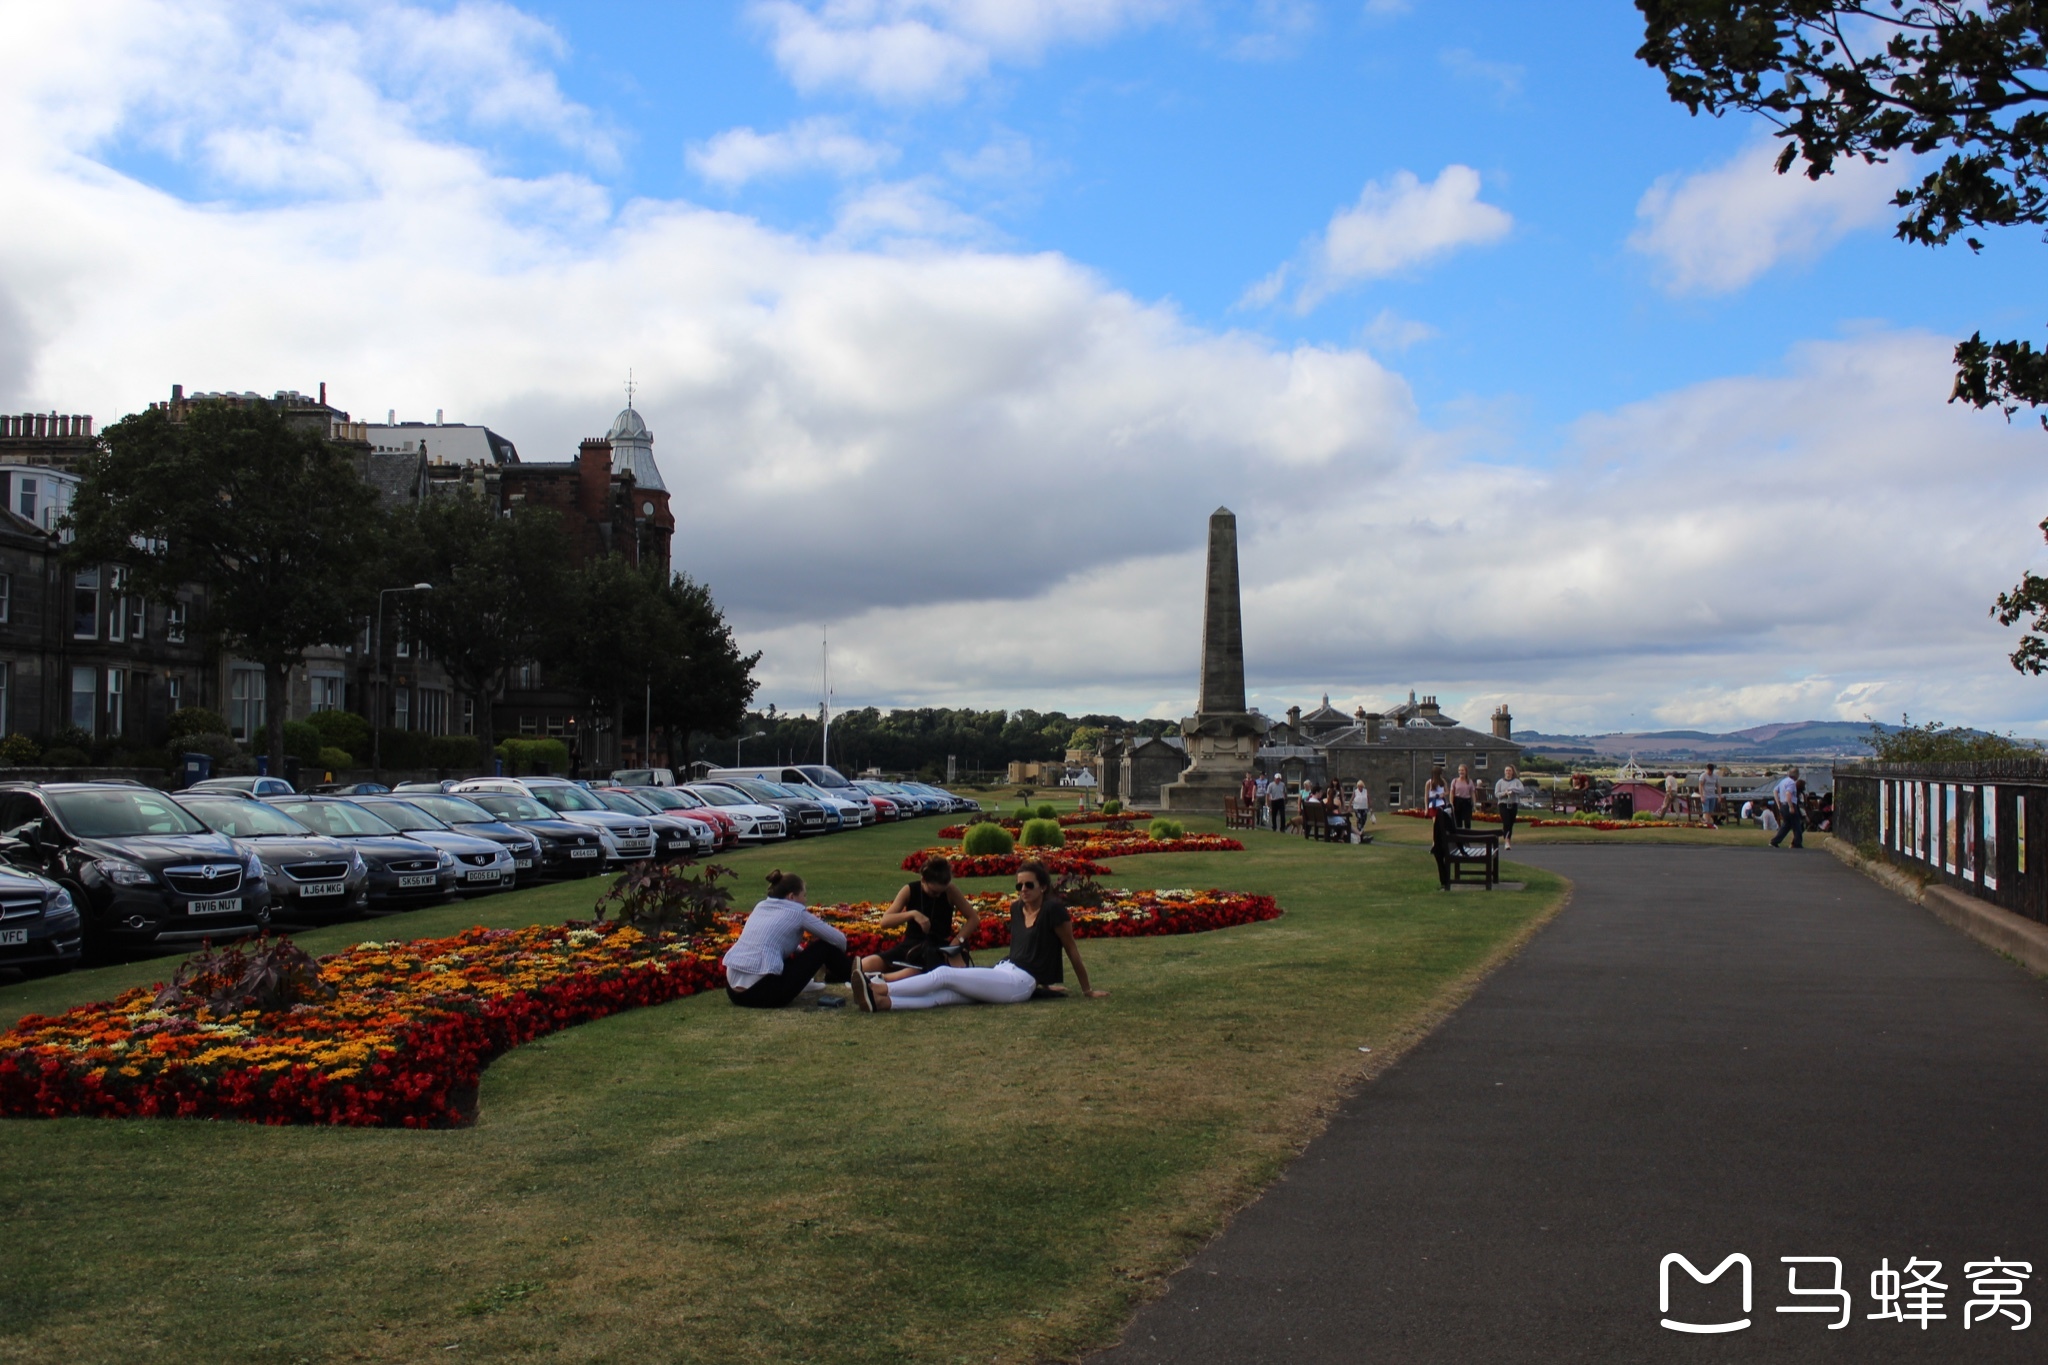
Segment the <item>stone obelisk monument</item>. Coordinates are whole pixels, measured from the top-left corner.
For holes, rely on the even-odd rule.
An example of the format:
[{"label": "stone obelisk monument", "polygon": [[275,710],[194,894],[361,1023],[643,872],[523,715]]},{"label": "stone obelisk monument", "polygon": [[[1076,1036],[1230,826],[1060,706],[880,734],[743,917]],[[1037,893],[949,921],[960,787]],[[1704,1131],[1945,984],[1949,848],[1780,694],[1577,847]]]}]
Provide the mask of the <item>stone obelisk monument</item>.
[{"label": "stone obelisk monument", "polygon": [[1256,719],[1247,712],[1235,516],[1228,508],[1219,508],[1209,519],[1201,677],[1197,714],[1181,723],[1191,762],[1178,779],[1162,788],[1160,809],[1174,812],[1222,812],[1225,798],[1237,795],[1244,776],[1252,771],[1261,732]]}]

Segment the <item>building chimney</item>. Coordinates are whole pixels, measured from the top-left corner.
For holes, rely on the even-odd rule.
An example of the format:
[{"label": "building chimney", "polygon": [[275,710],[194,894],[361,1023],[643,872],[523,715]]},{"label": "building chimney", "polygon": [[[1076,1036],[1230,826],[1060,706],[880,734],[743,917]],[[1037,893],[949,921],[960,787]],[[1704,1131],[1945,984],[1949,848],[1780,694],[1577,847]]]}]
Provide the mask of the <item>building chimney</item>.
[{"label": "building chimney", "polygon": [[435,426],[443,425],[444,417],[444,410],[436,409]]},{"label": "building chimney", "polygon": [[1496,708],[1492,714],[1492,733],[1495,738],[1505,741],[1512,740],[1512,718],[1507,705],[1503,704]]},{"label": "building chimney", "polygon": [[173,384],[172,389],[171,400],[173,404],[177,404],[182,403],[184,396],[184,392],[182,384]]},{"label": "building chimney", "polygon": [[1296,705],[1288,708],[1287,713],[1288,725],[1298,738],[1302,709]]},{"label": "building chimney", "polygon": [[609,440],[602,438],[587,438],[581,442],[578,455],[579,475],[578,501],[581,512],[594,523],[609,525],[609,509],[612,468],[612,450]]},{"label": "building chimney", "polygon": [[327,400],[327,387],[325,381],[319,382],[318,396],[318,400],[321,405],[325,407]]},{"label": "building chimney", "polygon": [[395,417],[395,409],[389,409],[387,412],[387,426],[396,426]]},{"label": "building chimney", "polygon": [[1381,742],[1383,717],[1382,713],[1363,713],[1362,719],[1366,744],[1376,744]]}]

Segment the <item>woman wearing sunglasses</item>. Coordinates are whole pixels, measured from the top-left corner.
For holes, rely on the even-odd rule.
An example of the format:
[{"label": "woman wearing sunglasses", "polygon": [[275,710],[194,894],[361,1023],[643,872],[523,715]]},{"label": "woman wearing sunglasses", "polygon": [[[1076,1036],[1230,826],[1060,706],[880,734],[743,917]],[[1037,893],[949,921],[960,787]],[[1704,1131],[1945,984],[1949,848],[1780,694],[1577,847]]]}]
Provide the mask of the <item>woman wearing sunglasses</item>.
[{"label": "woman wearing sunglasses", "polygon": [[1010,952],[1003,962],[988,968],[942,966],[924,974],[892,982],[870,978],[856,971],[852,979],[854,996],[862,1011],[922,1009],[969,1003],[1010,1004],[1029,1000],[1037,990],[1064,995],[1062,956],[1072,962],[1083,996],[1099,999],[1108,993],[1091,988],[1065,906],[1048,894],[1049,876],[1043,863],[1028,859],[1017,869],[1017,897],[1010,912]]}]

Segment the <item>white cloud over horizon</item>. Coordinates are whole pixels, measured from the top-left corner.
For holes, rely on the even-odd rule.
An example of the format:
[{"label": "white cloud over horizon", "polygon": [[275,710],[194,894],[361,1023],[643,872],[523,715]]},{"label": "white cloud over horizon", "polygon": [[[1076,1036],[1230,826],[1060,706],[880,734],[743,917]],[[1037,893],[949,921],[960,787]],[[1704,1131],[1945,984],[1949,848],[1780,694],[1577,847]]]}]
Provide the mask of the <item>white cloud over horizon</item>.
[{"label": "white cloud over horizon", "polygon": [[1453,162],[1426,184],[1407,169],[1395,173],[1387,183],[1368,182],[1356,202],[1335,212],[1325,230],[1293,261],[1286,263],[1247,290],[1243,302],[1253,307],[1273,303],[1297,280],[1293,308],[1305,314],[1333,294],[1371,280],[1401,274],[1462,248],[1496,243],[1511,232],[1514,220],[1506,211],[1480,200],[1481,178],[1475,169]]},{"label": "white cloud over horizon", "polygon": [[869,173],[896,160],[899,151],[890,145],[865,139],[847,129],[842,120],[821,116],[801,120],[786,129],[764,133],[747,126],[729,129],[688,150],[686,157],[691,169],[702,178],[725,189],[734,189],[754,180],[819,170],[842,178]]},{"label": "white cloud over horizon", "polygon": [[[1429,421],[1401,375],[1364,350],[1201,326],[1056,252],[997,249],[906,197],[869,206],[883,226],[798,235],[688,201],[616,198],[586,174],[511,175],[466,136],[496,79],[545,92],[545,66],[507,66],[504,51],[551,51],[511,9],[466,6],[464,21],[506,28],[456,51],[441,93],[387,81],[329,11],[242,31],[226,1],[205,11],[121,0],[83,33],[22,9],[0,16],[0,41],[50,58],[0,91],[0,162],[14,210],[0,218],[0,410],[133,411],[169,389],[307,389],[321,380],[357,414],[440,409],[506,433],[529,459],[563,459],[609,419],[630,365],[678,511],[677,565],[710,582],[748,647],[765,649],[762,700],[800,706],[814,695],[818,627],[831,624],[840,702],[1170,710],[1192,702],[1204,518],[1220,502],[1239,512],[1250,685],[1266,703],[1391,699],[1416,685],[1474,713],[1505,699],[1524,727],[1570,730],[1804,719],[1781,706],[1920,713],[2004,728],[2048,712],[2002,662],[2006,640],[1983,609],[2023,564],[2042,568],[2037,436],[1946,405],[1947,340],[1879,331],[1800,346],[1769,372],[1696,383],[1581,419],[1560,456],[1533,456],[1495,434]],[[238,41],[221,66],[279,64],[295,152],[328,170],[320,191],[242,203],[191,200],[113,168],[109,146],[175,124],[182,156],[225,184],[281,184],[275,150],[213,135],[256,125],[254,96],[221,113],[160,53]],[[1471,242],[1472,228],[1399,238],[1386,226],[1361,262],[1423,261],[1422,240]],[[566,105],[544,118],[568,136],[599,121]],[[96,60],[121,79],[81,84],[70,77]],[[1420,326],[1383,313],[1389,341]],[[474,90],[453,114],[445,89]]]},{"label": "white cloud over horizon", "polygon": [[1827,177],[1810,181],[1798,166],[1780,176],[1774,166],[1783,144],[1759,140],[1716,167],[1686,175],[1665,176],[1644,193],[1637,207],[1638,226],[1627,241],[1632,249],[1655,260],[1666,290],[1677,295],[1727,293],[1743,288],[1781,263],[1810,261],[1854,231],[1887,222],[1893,214],[1891,199],[1907,172],[1904,162],[1872,164],[1844,157]]}]

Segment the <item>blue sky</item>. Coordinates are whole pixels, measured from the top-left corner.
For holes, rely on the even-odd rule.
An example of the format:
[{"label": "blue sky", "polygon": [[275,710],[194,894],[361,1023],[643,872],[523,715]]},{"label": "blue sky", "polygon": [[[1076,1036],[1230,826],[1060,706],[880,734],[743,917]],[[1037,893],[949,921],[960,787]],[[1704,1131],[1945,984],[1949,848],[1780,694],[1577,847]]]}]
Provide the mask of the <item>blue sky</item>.
[{"label": "blue sky", "polygon": [[1260,702],[1383,702],[1417,685],[1473,711],[1503,700],[1544,730],[1930,714],[2030,732],[2043,728],[2042,684],[2013,676],[1987,602],[2040,555],[2045,437],[1945,405],[1947,349],[1972,330],[2023,336],[2040,316],[2024,277],[2041,243],[2007,234],[1980,257],[1894,243],[1885,201],[1905,167],[1859,169],[1816,187],[1771,176],[1764,128],[1686,115],[1632,55],[1641,31],[1633,6],[1283,0],[745,0],[727,5],[119,3],[0,18],[11,48],[51,55],[0,101],[0,164],[30,210],[0,226],[0,405],[118,415],[169,387],[308,388],[323,378],[355,410],[487,421],[534,458],[562,458],[607,420],[629,365],[683,515],[678,563],[709,581],[764,659],[765,699],[803,703],[820,625],[832,625],[844,701],[1180,712],[1191,702],[1201,516],[1226,501],[1241,513],[1252,687]]}]

